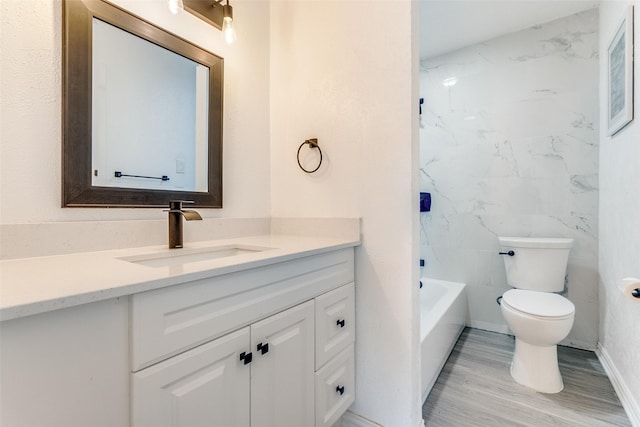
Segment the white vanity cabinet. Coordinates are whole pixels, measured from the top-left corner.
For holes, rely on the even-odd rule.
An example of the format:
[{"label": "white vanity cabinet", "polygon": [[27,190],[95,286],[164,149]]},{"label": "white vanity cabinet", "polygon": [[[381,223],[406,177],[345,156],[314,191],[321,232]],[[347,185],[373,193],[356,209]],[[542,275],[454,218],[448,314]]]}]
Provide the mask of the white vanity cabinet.
[{"label": "white vanity cabinet", "polygon": [[313,302],[309,301],[235,332],[178,355],[134,374],[132,380],[132,410],[133,426],[179,426],[192,427],[203,426],[236,427],[263,426],[312,426],[314,418],[314,381]]},{"label": "white vanity cabinet", "polygon": [[159,426],[282,427],[322,427],[332,425],[354,401],[354,318],[353,249],[346,249],[133,295],[131,301],[131,378],[132,396],[131,415],[133,427]]},{"label": "white vanity cabinet", "polygon": [[133,262],[143,255],[156,254],[180,257],[181,253],[158,247],[136,248],[0,261],[0,426],[185,427],[331,427],[354,400],[354,307],[354,247],[360,243],[356,238],[342,238],[269,235],[199,243],[195,248],[223,247],[229,245],[268,248],[261,252],[153,266]]}]

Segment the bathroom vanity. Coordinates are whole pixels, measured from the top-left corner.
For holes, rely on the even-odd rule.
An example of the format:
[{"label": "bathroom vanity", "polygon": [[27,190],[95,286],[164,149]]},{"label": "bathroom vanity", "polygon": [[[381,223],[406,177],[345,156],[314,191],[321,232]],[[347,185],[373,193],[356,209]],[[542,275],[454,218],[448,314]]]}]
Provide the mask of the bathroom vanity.
[{"label": "bathroom vanity", "polygon": [[230,426],[331,426],[354,401],[354,347],[355,337],[354,288],[354,247],[360,242],[344,239],[277,236],[261,236],[224,241],[198,242],[178,251],[152,247],[4,261],[0,262],[1,292],[2,407],[0,425],[183,426],[209,425]]}]

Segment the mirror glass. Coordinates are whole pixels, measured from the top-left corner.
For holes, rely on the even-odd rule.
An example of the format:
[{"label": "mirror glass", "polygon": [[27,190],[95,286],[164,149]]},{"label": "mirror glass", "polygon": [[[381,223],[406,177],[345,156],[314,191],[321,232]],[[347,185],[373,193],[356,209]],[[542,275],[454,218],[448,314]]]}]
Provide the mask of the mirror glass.
[{"label": "mirror glass", "polygon": [[207,192],[207,104],[209,68],[147,41],[100,20],[93,18],[92,65],[92,185],[125,188],[140,188]]},{"label": "mirror glass", "polygon": [[166,206],[170,200],[191,200],[201,207],[222,207],[222,93],[223,59],[102,0],[65,0],[63,7],[63,206],[115,206],[119,207]]}]

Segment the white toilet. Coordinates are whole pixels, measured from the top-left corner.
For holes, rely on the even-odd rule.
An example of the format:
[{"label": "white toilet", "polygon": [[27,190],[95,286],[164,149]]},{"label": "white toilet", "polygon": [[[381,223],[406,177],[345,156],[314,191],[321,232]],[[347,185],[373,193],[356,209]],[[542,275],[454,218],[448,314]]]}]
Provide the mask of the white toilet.
[{"label": "white toilet", "polygon": [[567,262],[573,239],[565,238],[545,238],[499,237],[505,264],[507,281],[509,285],[515,288],[504,292],[501,301],[501,312],[508,326],[515,336],[515,348],[510,372],[516,382],[543,393],[557,393],[563,389],[563,383],[558,366],[557,355],[557,344],[569,334],[574,322],[575,307],[573,303],[557,293],[564,290]]}]

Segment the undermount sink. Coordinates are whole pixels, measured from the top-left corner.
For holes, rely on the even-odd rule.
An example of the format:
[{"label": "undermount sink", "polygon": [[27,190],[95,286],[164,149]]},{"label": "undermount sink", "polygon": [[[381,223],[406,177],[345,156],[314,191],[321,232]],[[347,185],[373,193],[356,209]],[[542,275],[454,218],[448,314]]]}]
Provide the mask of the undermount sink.
[{"label": "undermount sink", "polygon": [[124,261],[151,267],[164,267],[211,260],[230,257],[261,252],[274,248],[244,245],[231,244],[222,246],[197,248],[179,249],[173,249],[151,253],[119,258]]}]

